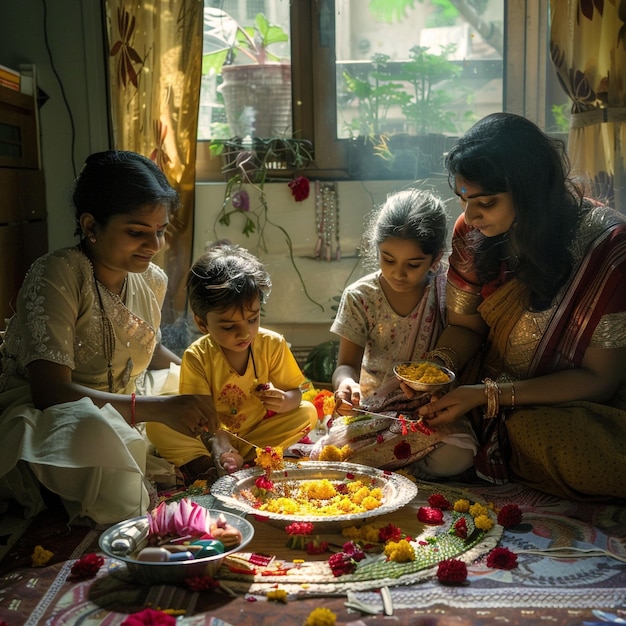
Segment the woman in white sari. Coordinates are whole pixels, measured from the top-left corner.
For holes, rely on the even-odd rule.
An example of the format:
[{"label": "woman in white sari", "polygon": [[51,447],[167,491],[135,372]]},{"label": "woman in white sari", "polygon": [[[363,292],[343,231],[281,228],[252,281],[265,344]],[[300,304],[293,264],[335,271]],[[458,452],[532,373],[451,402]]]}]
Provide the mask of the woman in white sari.
[{"label": "woman in white sari", "polygon": [[24,507],[26,516],[33,516],[44,507],[41,487],[59,496],[68,513],[70,522],[83,518],[99,524],[109,524],[147,512],[150,501],[145,479],[146,441],[133,426],[144,421],[157,421],[188,435],[215,430],[215,412],[211,399],[204,396],[135,396],[138,379],[149,368],[164,368],[181,360],[160,344],[160,311],[167,285],[167,275],[151,261],[162,247],[170,213],[178,206],[178,195],[153,161],[132,152],[108,151],[89,156],[76,182],[73,196],[79,245],[44,255],[31,266],[18,296],[15,315],[9,320],[0,352],[0,496],[4,509],[11,498]]}]

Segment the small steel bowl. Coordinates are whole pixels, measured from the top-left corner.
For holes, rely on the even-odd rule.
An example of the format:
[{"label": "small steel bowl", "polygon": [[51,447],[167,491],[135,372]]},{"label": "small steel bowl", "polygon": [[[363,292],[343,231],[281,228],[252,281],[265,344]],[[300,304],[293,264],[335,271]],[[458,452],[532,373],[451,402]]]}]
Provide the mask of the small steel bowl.
[{"label": "small steel bowl", "polygon": [[251,523],[242,517],[231,513],[215,510],[207,510],[212,519],[216,519],[220,514],[226,518],[227,523],[238,529],[242,535],[242,541],[238,546],[221,554],[176,562],[155,562],[139,561],[130,554],[122,554],[119,547],[130,536],[147,529],[148,521],[146,516],[135,517],[117,524],[109,528],[100,536],[99,543],[100,548],[107,556],[123,562],[126,566],[129,575],[138,583],[147,585],[162,584],[183,584],[187,578],[198,576],[209,576],[214,577],[217,573],[226,557],[242,550],[252,539],[254,535],[254,529]]},{"label": "small steel bowl", "polygon": [[[450,370],[434,362],[422,360],[416,361],[408,361],[396,364],[393,369],[395,375],[412,389],[418,391],[426,392],[433,394],[440,392],[448,387],[455,379],[455,374]],[[408,378],[398,373],[398,368],[402,366],[417,366],[423,364],[432,365],[447,375],[449,381],[440,383],[424,383]]]}]

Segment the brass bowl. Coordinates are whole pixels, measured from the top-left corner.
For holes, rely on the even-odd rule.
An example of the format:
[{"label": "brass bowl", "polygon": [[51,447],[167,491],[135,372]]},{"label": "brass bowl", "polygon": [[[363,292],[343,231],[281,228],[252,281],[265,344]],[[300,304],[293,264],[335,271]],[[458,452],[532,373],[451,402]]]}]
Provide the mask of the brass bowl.
[{"label": "brass bowl", "polygon": [[[408,361],[399,363],[394,366],[393,371],[397,378],[404,382],[413,390],[425,392],[432,394],[443,391],[455,380],[455,374],[450,370],[434,362],[422,360],[416,361]],[[443,372],[448,378],[447,382],[430,383],[426,383],[411,379],[399,373],[398,369],[404,366],[418,366],[423,364],[432,366]]]},{"label": "brass bowl", "polygon": [[133,556],[134,552],[123,554],[116,547],[120,541],[126,541],[129,536],[148,530],[148,521],[147,516],[142,516],[123,521],[109,528],[100,536],[99,545],[102,551],[108,556],[124,563],[130,576],[138,583],[147,585],[162,584],[182,584],[188,578],[198,576],[215,576],[227,556],[241,551],[252,539],[254,535],[254,529],[251,523],[242,517],[226,512],[211,509],[207,511],[212,519],[216,519],[220,514],[225,516],[227,522],[239,530],[242,535],[242,541],[238,546],[221,554],[175,562],[155,562],[139,561]]}]

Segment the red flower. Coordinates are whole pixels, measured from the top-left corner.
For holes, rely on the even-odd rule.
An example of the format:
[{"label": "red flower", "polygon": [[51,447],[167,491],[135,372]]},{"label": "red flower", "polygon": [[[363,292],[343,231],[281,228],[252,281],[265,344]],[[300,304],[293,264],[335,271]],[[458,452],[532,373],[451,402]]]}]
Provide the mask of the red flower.
[{"label": "red flower", "polygon": [[260,475],[255,481],[255,486],[260,489],[263,489],[267,491],[271,491],[274,487],[274,483],[264,475]]},{"label": "red flower", "polygon": [[70,571],[70,579],[77,581],[80,580],[84,580],[95,577],[95,576],[100,568],[104,563],[104,558],[101,556],[94,553],[91,553],[84,556],[73,565]]},{"label": "red flower", "polygon": [[410,457],[411,453],[411,449],[410,444],[406,441],[402,441],[394,447],[394,456],[398,459],[405,459]]},{"label": "red flower", "polygon": [[454,527],[454,534],[458,537],[465,540],[468,536],[468,529],[466,520],[464,517],[460,517],[455,523],[453,529]]},{"label": "red flower", "polygon": [[286,532],[290,535],[308,535],[312,534],[314,527],[313,523],[309,522],[293,522],[285,527]]},{"label": "red flower", "polygon": [[305,176],[299,176],[294,179],[288,183],[288,185],[296,202],[300,202],[307,199],[309,197],[310,189],[310,182]]},{"label": "red flower", "polygon": [[441,494],[437,493],[431,495],[428,499],[428,504],[432,507],[437,508],[443,510],[447,510],[451,508],[450,502]]},{"label": "red flower", "polygon": [[394,524],[390,523],[384,527],[379,529],[379,540],[382,544],[390,540],[396,542],[398,542],[402,537],[402,530]]},{"label": "red flower", "polygon": [[378,434],[376,438],[376,440],[377,444],[381,444],[384,442],[384,438],[382,434]]},{"label": "red flower", "polygon": [[352,573],[356,568],[356,563],[366,557],[362,549],[352,542],[346,542],[343,546],[343,552],[333,554],[328,558],[328,563],[332,570],[333,576],[338,577],[342,575]]},{"label": "red flower", "polygon": [[418,509],[417,518],[420,522],[432,525],[439,525],[443,524],[443,514],[441,510],[435,508],[422,506]]},{"label": "red flower", "polygon": [[459,584],[464,582],[467,577],[467,568],[465,563],[457,559],[449,559],[440,562],[438,566],[437,577],[440,582],[446,584]]},{"label": "red flower", "polygon": [[132,614],[122,622],[121,626],[175,626],[176,622],[176,618],[161,611],[156,610],[149,608],[147,608],[139,612]]},{"label": "red flower", "polygon": [[523,516],[521,511],[516,504],[507,504],[499,512],[497,518],[498,523],[505,528],[511,528],[520,524]]},{"label": "red flower", "polygon": [[513,569],[517,567],[517,555],[509,550],[508,548],[501,547],[497,547],[490,552],[487,557],[487,566],[491,568],[507,570]]},{"label": "red flower", "polygon": [[198,591],[210,591],[219,587],[219,581],[209,576],[196,576],[185,579],[185,584],[188,589],[193,592]]}]

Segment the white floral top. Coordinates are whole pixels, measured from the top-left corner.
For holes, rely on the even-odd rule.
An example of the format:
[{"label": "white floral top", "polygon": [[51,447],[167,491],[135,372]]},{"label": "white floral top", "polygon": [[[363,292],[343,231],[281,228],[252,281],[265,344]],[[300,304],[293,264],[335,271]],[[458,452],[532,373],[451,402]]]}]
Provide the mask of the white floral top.
[{"label": "white floral top", "polygon": [[428,285],[421,300],[410,314],[403,317],[394,311],[383,292],[380,282],[380,270],[356,281],[344,290],[336,317],[330,331],[364,348],[364,352],[359,381],[363,405],[371,410],[384,410],[391,404],[395,405],[405,398],[392,369],[397,362],[421,358],[423,353],[433,349],[445,322],[445,271],[442,270]]}]

